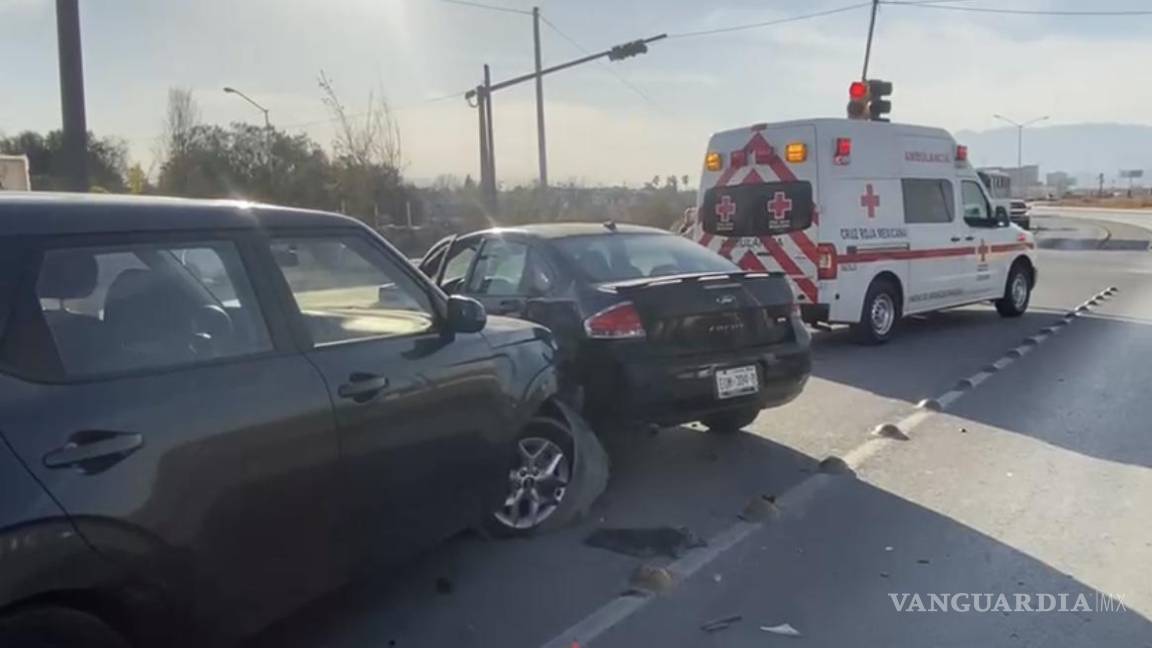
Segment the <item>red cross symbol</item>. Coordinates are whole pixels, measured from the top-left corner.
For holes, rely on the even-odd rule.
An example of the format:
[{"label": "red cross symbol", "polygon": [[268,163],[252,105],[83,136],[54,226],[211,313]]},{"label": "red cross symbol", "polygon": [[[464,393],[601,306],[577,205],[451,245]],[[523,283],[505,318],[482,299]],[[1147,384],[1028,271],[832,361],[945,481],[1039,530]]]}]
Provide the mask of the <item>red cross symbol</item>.
[{"label": "red cross symbol", "polygon": [[732,217],[736,211],[736,205],[728,195],[724,195],[715,207],[715,213],[721,222],[727,223],[731,221]]},{"label": "red cross symbol", "polygon": [[980,240],[980,246],[976,249],[980,256],[980,262],[986,262],[987,254],[990,250],[983,239]]},{"label": "red cross symbol", "polygon": [[785,192],[775,192],[773,200],[767,206],[774,220],[783,220],[791,210],[793,205],[793,201],[787,197]]},{"label": "red cross symbol", "polygon": [[870,184],[866,184],[866,193],[861,195],[860,200],[861,206],[866,208],[868,213],[868,218],[874,218],[876,209],[880,204],[880,199],[878,195],[874,193],[873,186]]}]

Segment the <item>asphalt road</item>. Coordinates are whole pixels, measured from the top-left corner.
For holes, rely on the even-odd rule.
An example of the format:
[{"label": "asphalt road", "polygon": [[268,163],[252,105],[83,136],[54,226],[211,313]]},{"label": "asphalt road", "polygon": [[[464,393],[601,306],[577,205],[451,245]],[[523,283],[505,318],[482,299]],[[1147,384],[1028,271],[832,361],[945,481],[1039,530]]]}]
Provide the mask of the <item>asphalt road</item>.
[{"label": "asphalt road", "polygon": [[[659,431],[619,430],[607,440],[614,464],[610,488],[589,519],[575,528],[527,540],[495,542],[468,535],[454,539],[396,573],[370,577],[362,584],[318,603],[261,636],[253,645],[286,647],[467,646],[773,646],[1152,646],[1152,402],[1145,390],[1152,379],[1152,257],[1140,216],[1061,214],[1033,219],[1042,241],[1040,282],[1027,315],[1007,321],[985,306],[964,308],[906,322],[897,339],[882,347],[856,347],[843,329],[814,334],[814,379],[796,402],[764,413],[742,434],[720,438],[689,426]],[[677,558],[636,558],[582,543],[598,527],[685,527],[710,542]],[[1070,610],[1082,593],[1090,611],[897,611],[895,601],[948,593],[1004,595],[1013,607],[1025,593],[1034,607],[1044,605],[1039,595],[1063,596]],[[671,587],[656,594],[625,593],[641,564],[671,575]],[[1113,285],[1120,290],[1072,319],[1064,315]],[[871,430],[882,423],[896,424],[909,440],[878,437]],[[935,413],[916,408],[921,399],[943,397],[946,409]],[[801,636],[782,637],[759,629],[786,622]],[[708,621],[738,615],[740,619],[712,633],[700,629]],[[750,501],[766,517],[738,518]],[[837,456],[851,472],[831,470],[841,464],[820,461]],[[1054,333],[1020,345],[1048,326]],[[1019,346],[1023,357],[1005,356]]]}]

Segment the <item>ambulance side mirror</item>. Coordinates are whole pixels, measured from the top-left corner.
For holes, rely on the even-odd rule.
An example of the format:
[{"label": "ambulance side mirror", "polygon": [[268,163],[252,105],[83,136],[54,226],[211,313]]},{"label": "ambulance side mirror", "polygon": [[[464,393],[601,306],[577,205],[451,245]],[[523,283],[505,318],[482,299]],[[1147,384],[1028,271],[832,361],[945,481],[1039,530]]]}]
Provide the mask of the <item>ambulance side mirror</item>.
[{"label": "ambulance side mirror", "polygon": [[1007,210],[1001,206],[995,208],[995,220],[998,226],[1005,227],[1010,225],[1010,219]]}]

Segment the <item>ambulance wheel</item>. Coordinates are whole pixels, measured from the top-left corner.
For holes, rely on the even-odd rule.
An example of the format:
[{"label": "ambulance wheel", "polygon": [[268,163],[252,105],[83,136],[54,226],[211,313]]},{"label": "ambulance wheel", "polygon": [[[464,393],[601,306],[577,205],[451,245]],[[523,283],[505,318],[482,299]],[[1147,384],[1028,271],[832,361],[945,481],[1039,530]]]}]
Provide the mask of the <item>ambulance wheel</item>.
[{"label": "ambulance wheel", "polygon": [[851,327],[858,343],[872,345],[883,344],[891,338],[900,317],[900,306],[899,291],[890,279],[877,278],[871,284],[865,297],[860,321]]},{"label": "ambulance wheel", "polygon": [[1023,263],[1017,263],[1012,266],[1006,283],[1004,296],[995,301],[995,306],[999,314],[1004,317],[1019,317],[1026,311],[1030,300],[1031,282],[1028,269]]}]

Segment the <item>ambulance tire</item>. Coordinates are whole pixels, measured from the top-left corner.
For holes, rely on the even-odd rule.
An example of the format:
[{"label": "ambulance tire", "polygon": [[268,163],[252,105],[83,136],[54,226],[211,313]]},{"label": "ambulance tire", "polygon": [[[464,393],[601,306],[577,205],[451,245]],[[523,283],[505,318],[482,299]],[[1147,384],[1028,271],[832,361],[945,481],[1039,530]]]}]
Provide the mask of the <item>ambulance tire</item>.
[{"label": "ambulance tire", "polygon": [[994,302],[997,311],[1003,317],[1018,317],[1024,314],[1029,304],[1032,283],[1029,271],[1025,263],[1017,262],[1011,267],[1005,287],[1004,296]]},{"label": "ambulance tire", "polygon": [[894,282],[887,277],[877,277],[871,284],[866,294],[862,309],[860,321],[851,327],[858,343],[869,345],[877,345],[885,343],[892,337],[901,316],[900,293]]}]

